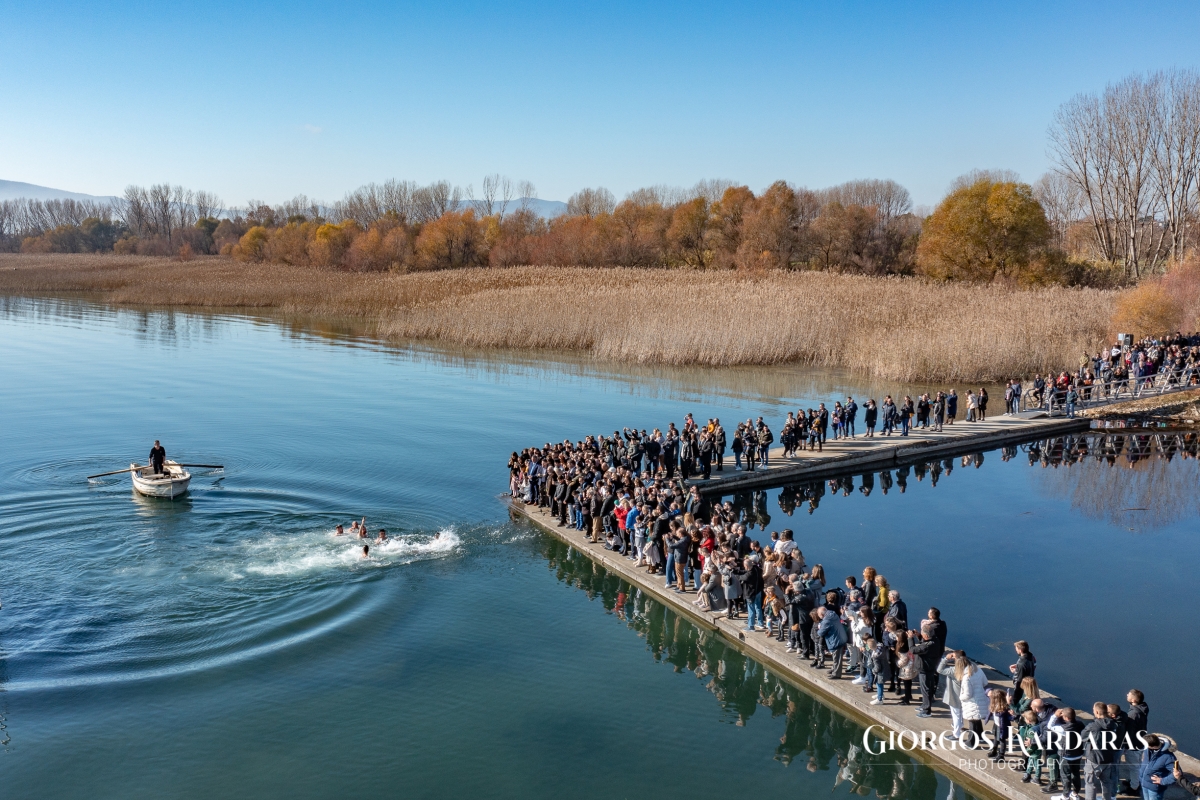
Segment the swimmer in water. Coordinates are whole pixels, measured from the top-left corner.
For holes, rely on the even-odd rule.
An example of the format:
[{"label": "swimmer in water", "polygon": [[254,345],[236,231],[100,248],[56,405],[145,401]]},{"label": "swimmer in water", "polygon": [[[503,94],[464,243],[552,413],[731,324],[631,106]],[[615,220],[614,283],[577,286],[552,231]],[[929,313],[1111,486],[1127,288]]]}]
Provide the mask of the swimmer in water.
[{"label": "swimmer in water", "polygon": [[359,526],[358,532],[358,536],[360,539],[364,539],[368,538],[368,532],[365,526]]},{"label": "swimmer in water", "polygon": [[378,543],[383,543],[387,541],[387,533],[385,529],[379,529],[378,534],[376,541]]},{"label": "swimmer in water", "polygon": [[361,558],[369,558],[369,545],[363,545],[362,554]]},{"label": "swimmer in water", "polygon": [[337,524],[335,531],[335,535],[339,536],[346,535],[342,524]]}]

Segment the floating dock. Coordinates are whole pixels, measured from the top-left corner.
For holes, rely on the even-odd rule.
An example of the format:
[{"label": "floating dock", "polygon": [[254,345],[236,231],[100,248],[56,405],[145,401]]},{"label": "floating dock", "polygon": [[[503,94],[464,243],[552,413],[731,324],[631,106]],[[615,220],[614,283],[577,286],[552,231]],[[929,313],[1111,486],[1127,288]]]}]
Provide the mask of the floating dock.
[{"label": "floating dock", "polygon": [[[888,732],[937,735],[950,729],[949,711],[938,700],[933,718],[918,718],[919,702],[903,707],[889,691],[884,705],[869,705],[874,694],[865,693],[848,675],[837,681],[827,678],[825,670],[812,668],[805,659],[786,651],[786,644],[760,632],[745,632],[745,619],[729,620],[693,605],[694,592],[680,593],[664,587],[664,577],[633,566],[633,561],[588,540],[584,533],[563,525],[541,508],[506,497],[514,518],[526,520],[561,540],[650,597],[705,630],[714,631],[734,647],[774,670],[778,675],[863,725],[883,726]],[[1081,432],[1089,428],[1090,420],[999,417],[979,423],[957,423],[940,433],[914,432],[909,436],[871,437],[826,442],[824,451],[786,460],[772,454],[770,467],[752,472],[732,472],[729,462],[725,473],[714,473],[713,480],[697,482],[705,493],[727,493],[886,466],[915,459],[963,454],[1013,443]],[[1037,784],[1021,783],[1023,771],[998,767],[983,750],[966,751],[938,749],[904,751],[918,761],[930,765],[977,796],[1047,800]],[[984,665],[991,686],[1010,689],[1010,677]],[[1200,761],[1176,752],[1185,771],[1196,774]],[[1178,785],[1170,787],[1165,800],[1192,797]],[[1081,718],[1088,719],[1089,703],[1087,709],[1078,709]],[[1043,686],[1043,696],[1054,698]]]},{"label": "floating dock", "polygon": [[784,485],[862,470],[881,469],[926,458],[937,458],[1085,431],[1090,428],[1091,420],[1080,418],[1051,418],[1026,413],[1012,416],[996,416],[981,422],[958,421],[939,432],[928,429],[912,429],[908,435],[895,434],[884,436],[877,431],[873,437],[863,436],[862,425],[856,438],[826,439],[821,451],[801,451],[797,456],[785,458],[781,447],[772,447],[768,466],[759,466],[753,471],[735,469],[733,456],[726,453],[723,471],[713,469],[710,479],[691,479],[688,484],[698,486],[703,494],[725,495],[756,488]]}]

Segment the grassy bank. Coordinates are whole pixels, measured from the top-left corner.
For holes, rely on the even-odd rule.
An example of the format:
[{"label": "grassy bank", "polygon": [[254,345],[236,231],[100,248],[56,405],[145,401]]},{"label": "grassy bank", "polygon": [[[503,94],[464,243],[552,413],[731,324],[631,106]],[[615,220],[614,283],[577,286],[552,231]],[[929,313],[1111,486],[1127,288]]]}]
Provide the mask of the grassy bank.
[{"label": "grassy bank", "polygon": [[1083,351],[1094,351],[1107,337],[1116,294],[1102,290],[1053,288],[1017,291],[995,286],[931,283],[916,279],[874,278],[814,272],[747,274],[729,271],[559,268],[483,268],[420,273],[354,273],[272,264],[246,264],[218,257],[179,262],[161,258],[67,255],[0,255],[0,295],[84,292],[118,305],[271,309],[292,313],[362,317],[387,338],[436,340],[473,346],[578,350],[606,359],[651,364],[730,366],[792,363],[845,368],[885,379],[903,381],[995,381],[1073,366]]}]

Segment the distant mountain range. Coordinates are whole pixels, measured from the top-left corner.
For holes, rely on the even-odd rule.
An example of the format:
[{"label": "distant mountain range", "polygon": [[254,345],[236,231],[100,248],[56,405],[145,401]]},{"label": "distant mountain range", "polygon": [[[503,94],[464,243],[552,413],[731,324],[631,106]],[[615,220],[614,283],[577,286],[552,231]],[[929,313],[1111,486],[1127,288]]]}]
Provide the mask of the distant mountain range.
[{"label": "distant mountain range", "polygon": [[[537,198],[531,198],[527,201],[531,210],[543,218],[550,219],[565,214],[567,210],[567,205],[565,202],[552,200],[545,200]],[[517,200],[510,203],[507,210],[510,212],[515,209],[520,207],[522,200]]]},{"label": "distant mountain range", "polygon": [[23,182],[0,180],[0,201],[24,198],[45,200],[64,199],[104,201],[110,201],[118,199],[112,196],[98,196],[62,190]]},{"label": "distant mountain range", "polygon": [[[24,198],[45,200],[60,199],[111,201],[119,199],[113,196],[98,196],[47,187],[16,181],[0,180],[0,201]],[[527,201],[530,209],[543,218],[549,219],[565,214],[568,205],[561,201],[532,198]],[[511,202],[508,207],[508,211],[516,210],[522,204],[520,199]]]}]

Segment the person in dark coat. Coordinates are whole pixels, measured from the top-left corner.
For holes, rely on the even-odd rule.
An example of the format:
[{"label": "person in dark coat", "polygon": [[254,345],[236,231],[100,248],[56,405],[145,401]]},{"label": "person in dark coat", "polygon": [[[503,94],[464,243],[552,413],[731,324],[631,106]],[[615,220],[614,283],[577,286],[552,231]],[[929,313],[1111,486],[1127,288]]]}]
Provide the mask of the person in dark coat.
[{"label": "person in dark coat", "polygon": [[762,607],[764,588],[764,581],[761,567],[755,558],[748,557],[743,560],[745,573],[742,577],[742,591],[747,603],[748,608],[746,631],[765,630]]},{"label": "person in dark coat", "polygon": [[691,434],[686,432],[681,440],[679,450],[679,460],[681,476],[684,481],[689,480],[692,476],[694,469],[696,453],[694,440]]},{"label": "person in dark coat", "polygon": [[[939,609],[935,607],[931,607],[927,613],[927,620],[932,638],[938,645],[940,649],[938,656],[939,660],[944,653],[948,632],[948,627],[945,622],[941,619],[941,613]],[[922,629],[924,629],[926,623],[922,622]]]},{"label": "person in dark coat", "polygon": [[1143,753],[1138,776],[1144,800],[1161,800],[1168,786],[1175,783],[1175,770],[1177,762],[1175,755],[1170,751],[1169,743],[1161,740],[1155,733],[1145,736],[1147,748]]},{"label": "person in dark coat", "polygon": [[1143,694],[1140,690],[1135,689],[1128,691],[1126,700],[1131,704],[1127,714],[1128,720],[1128,731],[1135,741],[1139,733],[1144,734],[1148,729],[1148,718],[1149,710]]},{"label": "person in dark coat", "polygon": [[918,717],[927,718],[932,716],[932,703],[936,694],[939,676],[937,670],[945,646],[934,640],[931,620],[924,620],[921,626],[920,639],[915,631],[907,631],[910,642],[910,651],[917,658],[919,667],[918,678],[922,696],[920,709],[917,714]]},{"label": "person in dark coat", "polygon": [[793,575],[786,591],[785,597],[788,608],[788,614],[790,623],[788,652],[799,652],[804,659],[810,657],[812,652],[811,635],[811,613],[815,607],[815,601],[812,592],[804,588],[798,576]]},{"label": "person in dark coat", "polygon": [[1011,693],[1010,704],[1014,706],[1022,700],[1023,694],[1021,684],[1025,677],[1035,677],[1036,659],[1031,652],[1028,642],[1023,640],[1014,643],[1014,647],[1018,656],[1017,662],[1009,667],[1015,689]]},{"label": "person in dark coat", "polygon": [[1183,773],[1178,760],[1176,760],[1173,766],[1173,775],[1176,783],[1185,790],[1194,796],[1200,797],[1200,781],[1191,780]]},{"label": "person in dark coat", "polygon": [[1058,748],[1063,794],[1067,796],[1077,796],[1082,786],[1083,734],[1084,724],[1076,718],[1074,709],[1067,707],[1058,710],[1047,728],[1054,733]]},{"label": "person in dark coat", "polygon": [[1114,800],[1116,781],[1114,772],[1116,759],[1120,756],[1120,746],[1117,742],[1117,722],[1108,717],[1106,703],[1095,703],[1093,709],[1094,719],[1084,727],[1084,766],[1083,777],[1086,796],[1086,800],[1095,800],[1095,796],[1098,791],[1104,800]]},{"label": "person in dark coat", "polygon": [[711,470],[714,453],[714,448],[712,440],[709,434],[705,433],[700,438],[698,445],[698,451],[703,477],[706,481],[711,478]]},{"label": "person in dark coat", "polygon": [[1149,709],[1142,692],[1133,688],[1127,694],[1126,699],[1129,704],[1129,709],[1126,719],[1126,733],[1128,738],[1122,740],[1125,744],[1123,772],[1120,782],[1120,792],[1126,794],[1138,794],[1140,790],[1138,779],[1140,767],[1141,748],[1139,735],[1145,735],[1147,731]]},{"label": "person in dark coat", "polygon": [[899,625],[899,630],[904,631],[908,629],[907,608],[898,591],[893,589],[888,592],[889,603],[890,605],[885,618],[891,618],[896,619]]},{"label": "person in dark coat", "polygon": [[715,427],[713,433],[713,444],[716,467],[717,472],[723,471],[723,460],[727,444],[726,433],[718,420],[714,420]]},{"label": "person in dark coat", "polygon": [[154,474],[162,474],[163,470],[163,466],[166,458],[166,453],[165,448],[161,445],[159,440],[155,440],[154,445],[149,454],[149,462],[153,468]]},{"label": "person in dark coat", "polygon": [[843,429],[851,439],[855,437],[855,422],[858,409],[857,403],[853,400],[852,396],[848,396],[844,408],[844,418]]}]

